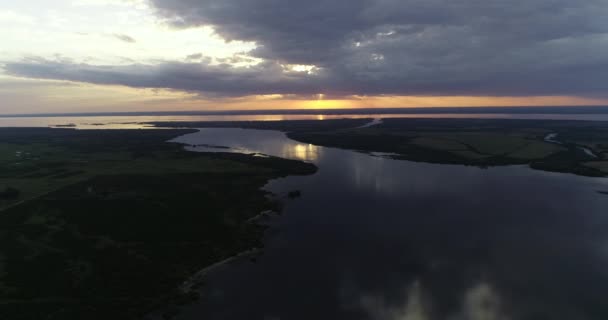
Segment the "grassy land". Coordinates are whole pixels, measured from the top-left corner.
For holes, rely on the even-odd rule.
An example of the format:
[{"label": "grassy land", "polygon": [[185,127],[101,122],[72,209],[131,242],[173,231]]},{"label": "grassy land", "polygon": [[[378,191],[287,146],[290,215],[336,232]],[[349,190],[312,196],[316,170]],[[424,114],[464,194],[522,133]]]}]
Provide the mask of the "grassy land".
[{"label": "grassy land", "polygon": [[[603,122],[567,121],[450,119],[386,119],[383,124],[369,128],[349,129],[339,129],[331,131],[293,131],[288,134],[290,138],[304,142],[327,146],[348,148],[357,150],[396,153],[396,158],[417,161],[485,166],[516,164],[529,164],[533,168],[550,171],[567,172],[590,176],[608,176],[608,124]],[[545,137],[550,133],[557,133],[562,145],[545,142]],[[579,146],[586,146],[600,157],[594,158],[581,151]]]},{"label": "grassy land", "polygon": [[[398,154],[394,158],[407,160],[436,163],[487,166],[518,164],[529,164],[532,168],[549,171],[566,172],[589,176],[608,176],[608,123],[585,121],[466,119],[385,119],[381,125],[365,128],[358,128],[371,119],[350,120],[261,122],[161,123],[155,125],[180,127],[235,127],[278,130],[285,131],[290,138],[302,142],[325,146],[352,149],[367,152],[382,152]],[[543,141],[549,133],[557,133],[562,145]],[[591,157],[580,150],[580,146],[587,147],[596,154],[598,158]]]},{"label": "grassy land", "polygon": [[309,174],[315,171],[314,166],[302,162],[235,154],[202,154],[186,152],[181,146],[164,142],[191,130],[150,130],[82,131],[67,129],[0,129],[0,223],[0,319],[136,319],[151,311],[194,298],[177,292],[176,287],[198,270],[240,252],[260,245],[263,228],[245,221],[265,210],[276,210],[278,205],[259,189],[270,179],[291,174]]},{"label": "grassy land", "polygon": [[329,131],[354,128],[359,127],[371,121],[373,119],[333,119],[331,120],[297,120],[275,121],[227,121],[203,122],[199,121],[187,122],[153,122],[149,124],[159,127],[172,128],[239,128],[265,130],[273,130],[287,132],[296,132]]}]

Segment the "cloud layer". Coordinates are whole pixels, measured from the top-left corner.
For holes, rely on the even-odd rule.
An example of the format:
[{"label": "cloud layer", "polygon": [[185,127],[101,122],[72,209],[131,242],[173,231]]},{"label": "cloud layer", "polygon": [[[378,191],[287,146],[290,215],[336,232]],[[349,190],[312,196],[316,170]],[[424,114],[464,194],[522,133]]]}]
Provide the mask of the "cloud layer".
[{"label": "cloud layer", "polygon": [[[135,64],[123,66],[98,66],[43,59],[6,63],[4,69],[9,74],[28,77],[79,81],[103,84],[119,84],[136,87],[168,88],[224,96],[241,96],[253,94],[283,94],[310,95],[320,93],[337,96],[358,95],[453,95],[520,96],[549,95],[604,96],[608,85],[608,3],[604,0],[571,1],[561,0],[423,0],[310,0],[305,2],[294,0],[150,0],[159,17],[175,27],[184,28],[211,25],[220,36],[226,39],[255,42],[258,47],[247,54],[262,61],[258,65],[236,66],[232,63],[213,61],[197,53],[184,52],[185,61],[163,61],[152,64]],[[315,69],[291,69],[289,65],[309,65]]]}]

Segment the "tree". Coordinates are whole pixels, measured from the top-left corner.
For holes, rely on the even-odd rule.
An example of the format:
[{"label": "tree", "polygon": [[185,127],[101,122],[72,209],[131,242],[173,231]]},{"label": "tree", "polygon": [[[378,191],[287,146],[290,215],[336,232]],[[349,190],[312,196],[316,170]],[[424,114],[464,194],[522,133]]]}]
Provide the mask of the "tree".
[{"label": "tree", "polygon": [[4,191],[0,192],[0,199],[7,200],[13,200],[19,198],[20,194],[20,191],[17,189],[10,187],[6,187]]}]

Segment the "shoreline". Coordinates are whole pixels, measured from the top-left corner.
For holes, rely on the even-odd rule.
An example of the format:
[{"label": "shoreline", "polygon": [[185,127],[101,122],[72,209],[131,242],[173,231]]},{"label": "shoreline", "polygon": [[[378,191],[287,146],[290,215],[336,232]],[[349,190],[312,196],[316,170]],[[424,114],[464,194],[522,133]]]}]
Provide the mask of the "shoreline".
[{"label": "shoreline", "polygon": [[[218,269],[239,259],[256,255],[262,251],[264,247],[257,248],[255,247],[241,252],[205,267],[193,274],[180,285],[178,289],[181,294],[187,294],[193,292],[199,284],[200,285],[208,274]],[[257,215],[246,220],[249,223],[260,225],[256,222],[262,218],[267,217],[278,216],[280,213],[270,210],[266,210],[261,212]]]},{"label": "shoreline", "polygon": [[[279,207],[263,188],[271,180],[293,175],[308,175],[317,172],[316,166],[301,161],[223,153],[218,154],[189,152],[181,145],[166,142],[179,136],[195,133],[194,129],[144,130],[84,130],[45,128],[3,128],[2,133],[5,150],[7,186],[19,190],[22,197],[11,206],[0,211],[6,248],[0,253],[9,269],[2,279],[0,285],[9,285],[20,291],[2,293],[3,303],[0,312],[10,318],[39,318],[59,310],[69,318],[121,319],[171,314],[173,309],[195,301],[196,292],[191,292],[208,273],[237,259],[256,254],[262,245],[264,227],[262,219],[257,223],[249,220],[269,210],[277,211]],[[35,301],[50,301],[55,298],[78,299],[80,303],[38,305]],[[32,156],[25,160],[13,155],[24,150],[32,152]],[[50,260],[55,265],[69,267],[41,270]],[[19,270],[34,270],[40,280],[34,282],[28,273]],[[19,252],[40,252],[26,259]],[[38,290],[41,283],[49,284],[47,292]],[[79,213],[85,205],[87,209],[86,219]],[[66,173],[78,172],[77,176],[64,177]],[[232,237],[221,236],[220,232],[228,232]],[[75,283],[67,289],[64,283]],[[97,286],[105,289],[89,291]],[[93,316],[87,311],[98,310]]]},{"label": "shoreline", "polygon": [[195,273],[181,284],[177,289],[183,294],[187,294],[193,292],[196,288],[197,285],[201,284],[201,283],[207,275],[217,269],[235,261],[241,258],[257,254],[257,253],[261,252],[262,248],[252,248],[225,259],[203,268]]}]

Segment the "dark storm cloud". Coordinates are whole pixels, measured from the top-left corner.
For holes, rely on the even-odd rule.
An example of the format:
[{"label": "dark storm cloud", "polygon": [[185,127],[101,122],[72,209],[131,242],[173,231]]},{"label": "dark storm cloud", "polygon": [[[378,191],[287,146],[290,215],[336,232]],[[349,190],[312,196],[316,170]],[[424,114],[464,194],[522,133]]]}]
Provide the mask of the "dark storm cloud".
[{"label": "dark storm cloud", "polygon": [[[379,42],[378,36],[383,32],[395,31],[402,37],[410,38],[425,36],[425,31],[449,35],[453,28],[459,28],[463,32],[453,41],[480,42],[505,46],[524,45],[561,38],[574,37],[606,32],[608,25],[604,18],[608,11],[605,0],[576,1],[558,0],[518,0],[506,2],[499,0],[424,0],[314,0],[310,1],[284,0],[230,0],[218,1],[180,0],[151,0],[161,15],[177,26],[185,27],[203,25],[215,25],[218,33],[230,40],[247,40],[256,41],[263,46],[258,54],[270,58],[283,59],[293,63],[325,64],[335,62],[330,59],[352,51],[352,44],[357,41]],[[451,47],[447,44],[441,47],[446,50]],[[436,39],[422,39],[428,42]],[[409,52],[400,50],[404,55]]]},{"label": "dark storm cloud", "polygon": [[[562,0],[385,0],[221,0],[150,0],[160,17],[178,28],[212,25],[218,34],[228,40],[255,41],[258,46],[250,55],[266,60],[261,65],[250,68],[233,68],[227,65],[212,66],[205,62],[195,66],[169,62],[157,66],[95,67],[78,65],[10,64],[5,67],[13,73],[21,75],[42,74],[47,78],[65,79],[66,72],[74,80],[94,82],[102,78],[104,82],[141,86],[155,85],[163,87],[228,95],[243,95],[253,93],[329,94],[340,95],[418,94],[445,95],[602,95],[608,88],[608,4],[605,0],[570,1]],[[320,69],[316,74],[282,74],[281,64],[299,64],[314,65]]]},{"label": "dark storm cloud", "polygon": [[287,72],[278,64],[271,62],[266,62],[255,66],[244,68],[237,68],[226,64],[212,65],[205,63],[193,63],[165,62],[155,65],[136,64],[124,66],[98,66],[68,62],[47,60],[38,58],[19,63],[13,63],[5,64],[4,69],[6,73],[25,77],[43,79],[55,79],[103,84],[115,84],[135,87],[176,89],[195,92],[202,92],[222,96],[265,94],[270,90],[274,92],[287,94],[291,93],[304,94],[311,92],[319,92],[321,84],[311,80],[305,72]]}]

